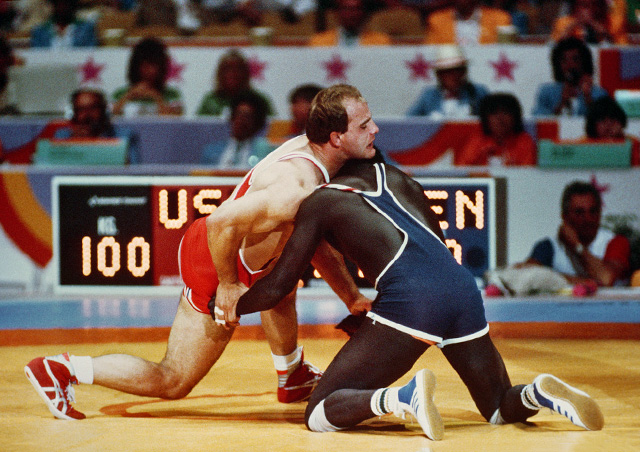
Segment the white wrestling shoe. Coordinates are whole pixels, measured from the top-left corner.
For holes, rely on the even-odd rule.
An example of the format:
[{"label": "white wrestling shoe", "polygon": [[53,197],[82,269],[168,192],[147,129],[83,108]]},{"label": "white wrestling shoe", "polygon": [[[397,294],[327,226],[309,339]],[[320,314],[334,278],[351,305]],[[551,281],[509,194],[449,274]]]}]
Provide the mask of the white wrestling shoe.
[{"label": "white wrestling shoe", "polygon": [[439,412],[433,401],[436,384],[436,377],[429,369],[424,369],[419,371],[409,383],[398,390],[399,412],[394,412],[395,415],[401,417],[406,413],[408,413],[415,417],[427,437],[432,440],[442,440],[444,433],[444,425]]},{"label": "white wrestling shoe", "polygon": [[603,415],[598,405],[588,394],[565,383],[553,375],[547,374],[542,374],[535,378],[532,384],[527,386],[527,397],[534,400],[539,406],[548,408],[566,417],[574,424],[588,430],[601,430],[604,425],[604,420]]}]

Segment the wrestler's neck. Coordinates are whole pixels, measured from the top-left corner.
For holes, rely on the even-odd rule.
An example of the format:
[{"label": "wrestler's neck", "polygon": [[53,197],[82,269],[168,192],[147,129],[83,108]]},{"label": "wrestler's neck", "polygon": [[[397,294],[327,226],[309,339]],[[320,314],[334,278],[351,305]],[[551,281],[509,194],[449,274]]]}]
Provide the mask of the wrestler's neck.
[{"label": "wrestler's neck", "polygon": [[320,144],[309,142],[309,146],[313,155],[325,168],[331,177],[335,175],[344,163],[344,160],[341,153],[328,142],[323,144]]}]

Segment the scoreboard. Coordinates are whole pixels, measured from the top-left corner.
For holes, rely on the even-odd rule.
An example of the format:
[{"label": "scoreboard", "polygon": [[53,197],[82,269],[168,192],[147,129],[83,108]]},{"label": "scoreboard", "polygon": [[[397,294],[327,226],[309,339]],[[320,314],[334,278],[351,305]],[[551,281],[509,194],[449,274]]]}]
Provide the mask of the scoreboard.
[{"label": "scoreboard", "polygon": [[[55,292],[64,293],[95,291],[109,293],[174,293],[181,283],[177,257],[180,240],[193,221],[214,211],[219,204],[229,197],[240,177],[152,176],[55,176],[52,181],[53,235],[54,260],[56,269]],[[416,178],[423,186],[446,237],[446,244],[458,262],[466,267],[476,276],[481,276],[488,269],[504,263],[506,252],[504,244],[505,228],[505,185],[502,179],[486,178],[434,177],[430,178]]]}]

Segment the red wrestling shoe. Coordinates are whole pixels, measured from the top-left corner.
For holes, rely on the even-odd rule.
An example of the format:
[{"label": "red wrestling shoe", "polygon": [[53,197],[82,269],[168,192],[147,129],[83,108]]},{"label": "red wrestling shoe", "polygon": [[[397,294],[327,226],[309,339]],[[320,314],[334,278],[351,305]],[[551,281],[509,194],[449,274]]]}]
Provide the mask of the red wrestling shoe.
[{"label": "red wrestling shoe", "polygon": [[24,370],[27,377],[37,392],[47,405],[51,413],[58,419],[73,420],[85,419],[86,415],[74,409],[71,403],[75,402],[74,391],[72,384],[79,384],[73,372],[67,352],[63,354],[51,357],[43,357],[35,358],[25,366]]},{"label": "red wrestling shoe", "polygon": [[318,383],[323,373],[317,368],[308,362],[304,361],[304,356],[302,356],[299,365],[289,375],[287,371],[277,371],[279,379],[279,385],[277,393],[278,401],[282,403],[289,403],[305,401],[310,397],[311,393]]}]

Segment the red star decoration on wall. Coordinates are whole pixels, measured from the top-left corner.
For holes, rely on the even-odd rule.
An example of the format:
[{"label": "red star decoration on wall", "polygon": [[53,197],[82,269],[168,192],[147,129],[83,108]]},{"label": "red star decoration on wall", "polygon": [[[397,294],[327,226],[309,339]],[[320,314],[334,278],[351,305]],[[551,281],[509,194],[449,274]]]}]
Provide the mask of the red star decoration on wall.
[{"label": "red star decoration on wall", "polygon": [[498,81],[504,78],[515,81],[513,73],[514,69],[518,66],[517,62],[508,59],[505,53],[501,51],[499,58],[499,60],[495,62],[491,61],[490,63],[493,67],[495,71],[495,80]]},{"label": "red star decoration on wall", "polygon": [[264,80],[264,72],[268,64],[264,61],[260,61],[257,56],[253,55],[248,61],[251,79]]},{"label": "red star decoration on wall", "polygon": [[101,73],[105,66],[105,64],[96,64],[92,56],[88,60],[79,66],[80,71],[82,74],[82,84],[91,83],[103,83],[100,77]]},{"label": "red star decoration on wall", "polygon": [[426,60],[422,54],[416,54],[415,58],[410,61],[405,61],[405,65],[411,72],[410,79],[413,80],[421,79],[430,80],[431,78],[430,71],[432,64]]},{"label": "red star decoration on wall", "polygon": [[167,77],[167,81],[171,81],[182,82],[182,73],[186,67],[186,64],[181,64],[172,58],[171,57],[170,61],[168,73]]},{"label": "red star decoration on wall", "polygon": [[345,61],[337,54],[333,54],[330,60],[323,63],[323,65],[327,71],[327,77],[326,77],[328,81],[335,80],[340,80],[347,81],[346,71],[352,64],[346,61]]}]

